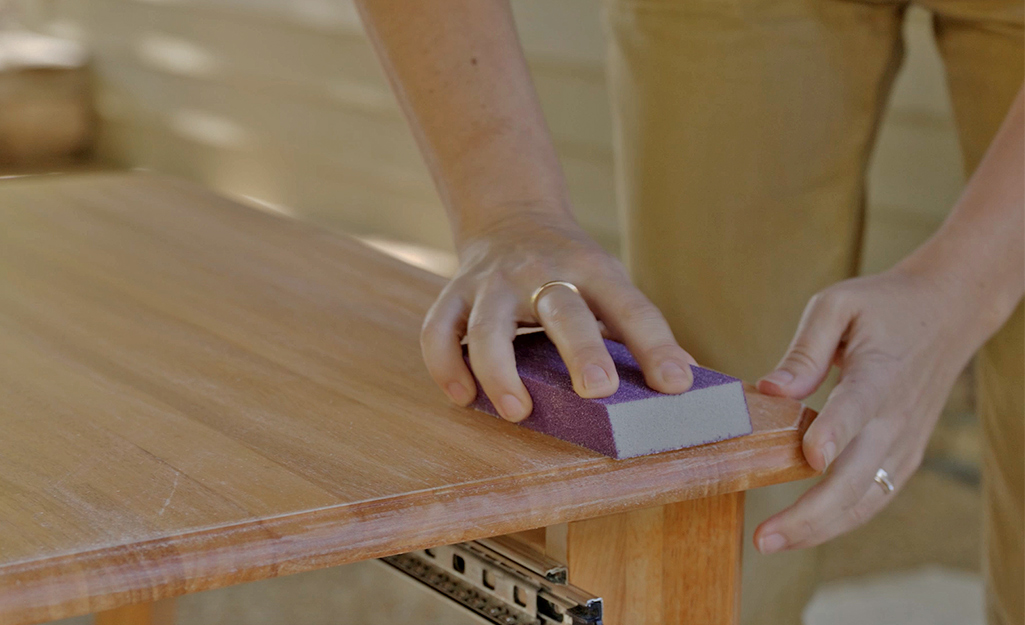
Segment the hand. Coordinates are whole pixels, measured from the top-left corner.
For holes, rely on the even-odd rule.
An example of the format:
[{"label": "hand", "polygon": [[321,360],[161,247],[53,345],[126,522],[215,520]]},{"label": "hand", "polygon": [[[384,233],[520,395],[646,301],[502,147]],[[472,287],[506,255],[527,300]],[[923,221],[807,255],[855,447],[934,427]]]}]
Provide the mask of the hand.
[{"label": "hand", "polygon": [[[460,240],[460,270],[442,292],[426,316],[421,335],[422,352],[431,377],[454,402],[464,406],[473,401],[477,388],[462,355],[461,338],[467,337],[470,364],[483,389],[503,417],[513,422],[525,419],[532,412],[532,400],[517,373],[512,342],[519,324],[541,324],[559,351],[570,372],[575,391],[583,397],[607,397],[616,391],[619,381],[615,366],[604,344],[598,318],[604,323],[609,336],[625,343],[642,368],[648,386],[665,393],[679,393],[688,390],[693,380],[689,365],[695,362],[676,342],[664,317],[630,282],[622,265],[593,242],[570,218],[521,213],[491,226],[486,232]],[[565,280],[578,286],[581,296],[564,287],[547,288],[537,302],[540,319],[535,319],[529,299],[536,288],[552,280]]]},{"label": "hand", "polygon": [[867,522],[893,498],[873,481],[878,468],[886,469],[898,492],[920,465],[925,447],[955,380],[987,334],[979,330],[972,299],[959,296],[949,276],[917,274],[896,269],[884,274],[844,281],[816,295],[807,306],[793,342],[777,370],[762,379],[757,386],[764,393],[804,399],[823,382],[833,363],[840,367],[841,376],[821,412],[803,437],[803,451],[809,463],[820,472],[830,469],[825,478],[806,492],[796,503],[762,523],[755,533],[755,543],[762,553],[815,546]]}]

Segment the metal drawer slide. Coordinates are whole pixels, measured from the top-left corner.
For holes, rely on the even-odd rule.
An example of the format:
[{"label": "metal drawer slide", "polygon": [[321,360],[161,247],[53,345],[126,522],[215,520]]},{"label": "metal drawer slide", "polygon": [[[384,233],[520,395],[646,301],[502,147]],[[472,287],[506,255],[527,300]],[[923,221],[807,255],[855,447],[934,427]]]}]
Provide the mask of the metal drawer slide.
[{"label": "metal drawer slide", "polygon": [[564,566],[518,542],[502,538],[496,538],[456,544],[382,558],[384,562],[466,608],[487,621],[499,625],[602,625],[602,600],[566,583],[567,577]]}]

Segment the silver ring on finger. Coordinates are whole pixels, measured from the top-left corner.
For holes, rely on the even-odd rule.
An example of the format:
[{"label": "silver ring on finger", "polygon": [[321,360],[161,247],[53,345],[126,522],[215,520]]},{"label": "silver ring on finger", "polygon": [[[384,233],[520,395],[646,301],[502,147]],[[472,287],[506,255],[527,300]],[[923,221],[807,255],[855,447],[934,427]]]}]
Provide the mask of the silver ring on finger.
[{"label": "silver ring on finger", "polygon": [[887,471],[880,467],[875,474],[874,480],[883,490],[885,494],[890,494],[896,489]]},{"label": "silver ring on finger", "polygon": [[559,280],[554,280],[545,283],[535,289],[530,298],[530,305],[535,318],[540,320],[540,316],[538,312],[538,303],[541,296],[548,289],[557,286],[562,286],[568,288],[580,297],[580,292],[577,286],[570,282]]}]

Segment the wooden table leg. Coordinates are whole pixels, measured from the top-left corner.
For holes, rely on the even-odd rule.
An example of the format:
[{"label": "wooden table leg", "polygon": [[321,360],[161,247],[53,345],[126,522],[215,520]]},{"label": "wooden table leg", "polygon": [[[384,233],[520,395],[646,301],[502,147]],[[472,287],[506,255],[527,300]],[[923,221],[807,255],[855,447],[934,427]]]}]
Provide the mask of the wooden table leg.
[{"label": "wooden table leg", "polygon": [[739,619],[744,493],[738,492],[576,522],[549,528],[547,552],[553,557],[566,560],[570,582],[605,599],[605,625],[677,625],[695,623],[706,625],[735,625]]},{"label": "wooden table leg", "polygon": [[94,617],[94,625],[174,625],[175,620],[174,599],[167,599],[160,601],[127,605],[112,610],[96,613]]}]

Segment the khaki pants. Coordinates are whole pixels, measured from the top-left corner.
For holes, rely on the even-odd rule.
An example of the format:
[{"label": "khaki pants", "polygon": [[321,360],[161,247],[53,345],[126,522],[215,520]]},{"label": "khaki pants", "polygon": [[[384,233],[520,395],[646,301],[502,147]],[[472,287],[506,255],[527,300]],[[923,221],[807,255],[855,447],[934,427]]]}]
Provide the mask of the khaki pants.
[{"label": "khaki pants", "polygon": [[[902,56],[901,26],[907,2],[881,0],[608,0],[610,82],[616,127],[617,172],[628,263],[636,281],[668,317],[681,343],[700,361],[752,380],[769,371],[783,354],[806,302],[816,291],[855,274],[863,230],[866,165],[887,96]],[[1023,624],[1022,532],[1023,468],[1023,349],[1022,308],[979,357],[980,410],[988,444],[985,477],[988,606],[991,624]],[[1022,0],[929,0],[922,3],[935,13],[935,36],[944,59],[967,171],[976,167],[1023,81]],[[814,554],[800,552],[764,558],[746,549],[743,620],[750,624],[797,623],[813,579]],[[748,499],[749,518],[756,522],[793,500],[805,485],[789,485],[752,492]]]}]

